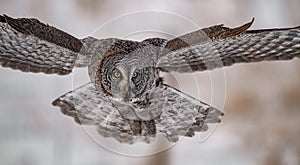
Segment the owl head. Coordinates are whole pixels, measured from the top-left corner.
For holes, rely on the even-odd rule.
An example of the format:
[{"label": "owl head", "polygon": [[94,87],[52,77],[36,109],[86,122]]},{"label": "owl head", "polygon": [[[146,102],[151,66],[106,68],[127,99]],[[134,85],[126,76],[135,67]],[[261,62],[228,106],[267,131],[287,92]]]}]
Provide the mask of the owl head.
[{"label": "owl head", "polygon": [[[126,102],[131,102],[136,101],[145,96],[150,89],[154,87],[155,81],[158,75],[154,66],[154,57],[149,50],[145,45],[139,45],[135,43],[131,43],[131,44],[121,48],[115,43],[115,48],[111,49],[99,58],[98,58],[94,64],[96,73],[92,79],[97,89],[102,91],[106,94],[110,96],[115,99]],[[124,42],[119,45],[124,45]]]}]

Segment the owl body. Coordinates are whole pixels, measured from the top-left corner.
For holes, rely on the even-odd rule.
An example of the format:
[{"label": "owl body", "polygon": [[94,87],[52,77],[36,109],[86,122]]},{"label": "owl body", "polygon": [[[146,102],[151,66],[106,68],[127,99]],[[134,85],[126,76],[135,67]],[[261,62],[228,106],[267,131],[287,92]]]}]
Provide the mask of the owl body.
[{"label": "owl body", "polygon": [[244,63],[279,60],[289,60],[300,57],[300,27],[275,29],[247,30],[252,24],[254,20],[239,27],[230,28],[219,25],[209,27],[168,40],[161,38],[150,38],[140,42],[114,38],[100,39],[89,37],[82,39],[78,39],[56,28],[43,23],[36,19],[24,18],[15,19],[5,15],[0,15],[0,66],[8,67],[26,72],[42,72],[48,74],[65,75],[71,73],[74,67],[86,67],[91,81],[61,96],[53,101],[53,106],[58,106],[63,114],[73,117],[77,123],[96,126],[99,134],[105,137],[111,137],[121,142],[130,144],[141,141],[148,143],[154,141],[156,134],[161,134],[171,142],[176,142],[182,136],[193,136],[197,132],[207,131],[209,123],[219,123],[223,112],[178,90],[164,83],[159,76],[159,72],[170,72],[189,73],[199,71],[210,70],[238,63]]},{"label": "owl body", "polygon": [[[132,120],[140,120],[145,121],[152,120],[161,114],[161,108],[156,108],[154,104],[150,102],[154,96],[153,92],[157,86],[161,83],[161,79],[159,76],[159,71],[156,67],[159,53],[162,49],[160,46],[154,45],[148,42],[138,42],[125,40],[107,39],[110,44],[105,46],[110,48],[106,52],[93,53],[91,59],[89,67],[89,75],[92,82],[99,91],[103,91],[105,95],[111,99],[113,103],[118,109],[124,118]],[[104,43],[100,43],[95,47],[101,47]]]}]

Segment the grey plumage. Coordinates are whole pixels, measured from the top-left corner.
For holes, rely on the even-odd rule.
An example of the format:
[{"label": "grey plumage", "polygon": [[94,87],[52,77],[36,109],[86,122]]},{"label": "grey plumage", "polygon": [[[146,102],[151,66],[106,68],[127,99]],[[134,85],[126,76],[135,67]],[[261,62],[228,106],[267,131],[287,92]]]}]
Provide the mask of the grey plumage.
[{"label": "grey plumage", "polygon": [[223,113],[217,109],[163,83],[162,79],[159,75],[159,71],[172,72],[190,72],[207,70],[239,63],[254,62],[269,60],[289,60],[300,56],[300,27],[282,29],[248,30],[253,21],[236,28],[230,28],[219,25],[206,28],[169,40],[161,38],[150,38],[140,42],[136,41],[123,40],[115,38],[99,39],[89,37],[82,39],[78,39],[54,27],[42,23],[36,19],[21,18],[16,19],[0,14],[0,62],[1,66],[28,72],[42,72],[48,74],[56,74],[63,75],[72,72],[74,67],[88,67],[88,71],[91,82],[65,94],[54,101],[53,105],[60,107],[63,113],[74,118],[77,123],[95,125],[102,136],[114,138],[120,142],[132,144],[139,141],[152,142],[158,133],[164,136],[171,142],[176,142],[180,136],[194,136],[195,132],[207,131],[208,123],[218,123]]},{"label": "grey plumage", "polygon": [[[117,139],[118,141],[126,143],[133,143],[139,141],[153,141],[155,136],[147,133],[143,136],[137,135],[132,135],[130,126],[129,125],[130,120],[123,118],[116,107],[114,101],[106,97],[104,93],[96,89],[92,83],[89,83],[85,85],[67,93],[54,101],[53,105],[61,107],[62,113],[74,117],[75,121],[80,124],[96,125],[100,134],[105,137],[112,137]],[[205,131],[207,128],[207,123],[215,123],[220,122],[219,117],[223,114],[220,111],[177,90],[169,86],[163,84],[159,84],[153,94],[154,96],[149,100],[155,102],[157,106],[150,107],[149,111],[156,110],[153,108],[163,109],[159,117],[155,118],[156,129],[158,134],[162,134],[171,142],[176,142],[180,136],[185,136],[189,128],[191,132]],[[163,99],[161,100],[155,100],[157,99]]]},{"label": "grey plumage", "polygon": [[54,73],[62,75],[69,74],[73,69],[77,59],[77,55],[82,45],[81,41],[53,27],[43,24],[35,19],[14,19],[4,15],[5,16],[1,16],[0,28],[0,38],[1,42],[0,53],[0,62],[1,66],[20,70],[26,72],[43,72],[48,74],[52,74]]},{"label": "grey plumage", "polygon": [[163,53],[162,57],[158,59],[157,67],[163,71],[172,72],[172,71],[179,72],[189,72],[209,70],[226,66],[229,66],[236,63],[245,63],[278,60],[290,60],[296,57],[300,57],[300,27],[291,28],[273,29],[251,30],[245,31],[249,28],[253,21],[240,27],[231,29],[220,25],[209,27],[174,39],[169,41],[168,42],[166,47],[167,53]]}]

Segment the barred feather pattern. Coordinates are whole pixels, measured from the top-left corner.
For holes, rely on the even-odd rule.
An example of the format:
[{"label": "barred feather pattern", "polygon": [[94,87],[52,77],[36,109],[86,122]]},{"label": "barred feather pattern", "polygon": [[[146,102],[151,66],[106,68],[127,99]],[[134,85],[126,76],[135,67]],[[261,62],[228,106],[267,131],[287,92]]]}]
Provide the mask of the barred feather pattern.
[{"label": "barred feather pattern", "polygon": [[[283,29],[255,30],[250,30],[235,36],[218,39],[208,39],[205,41],[175,50],[163,55],[158,61],[157,66],[161,71],[189,72],[209,70],[226,66],[229,66],[236,63],[247,63],[263,61],[284,60],[290,60],[296,57],[300,58],[300,26],[295,28]],[[188,39],[183,40],[188,43]]]},{"label": "barred feather pattern", "polygon": [[48,74],[57,74],[62,75],[69,74],[72,70],[75,64],[77,56],[77,53],[65,48],[41,39],[32,35],[23,34],[10,27],[7,23],[0,23],[0,62],[1,66],[10,68],[20,70],[24,72],[35,72],[33,73],[42,72]]},{"label": "barred feather pattern", "polygon": [[[60,97],[53,102],[53,105],[60,107],[63,113],[74,118],[77,123],[84,124],[94,125],[98,128],[98,133],[105,137],[111,137],[122,143],[132,144],[138,142],[152,143],[155,139],[155,135],[133,135],[131,131],[129,120],[123,118],[120,114],[117,108],[110,99],[106,97],[91,84],[93,83],[89,83]],[[177,142],[180,136],[193,136],[194,132],[205,131],[207,130],[207,123],[216,123],[220,122],[220,118],[223,114],[222,112],[208,105],[180,92],[173,88],[166,85],[162,85],[155,90],[155,95],[164,97],[166,101],[165,105],[160,116],[155,119],[156,130],[156,134],[160,134],[166,137],[171,142]]]}]

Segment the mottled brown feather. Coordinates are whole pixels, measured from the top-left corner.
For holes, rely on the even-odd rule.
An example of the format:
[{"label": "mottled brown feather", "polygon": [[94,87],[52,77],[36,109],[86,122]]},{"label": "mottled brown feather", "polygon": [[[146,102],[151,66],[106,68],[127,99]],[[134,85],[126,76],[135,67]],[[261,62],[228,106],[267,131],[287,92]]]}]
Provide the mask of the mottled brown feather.
[{"label": "mottled brown feather", "polygon": [[292,28],[261,29],[259,30],[247,30],[253,22],[253,19],[252,21],[236,28],[228,28],[221,25],[214,26],[190,33],[174,39],[168,42],[166,48],[167,48],[161,55],[156,66],[162,71],[171,72],[180,72],[182,73],[209,70],[226,66],[230,66],[236,63],[245,63],[265,61],[284,60],[290,60],[296,57],[300,57],[300,26]]},{"label": "mottled brown feather", "polygon": [[36,19],[30,18],[21,18],[15,19],[6,15],[0,17],[2,23],[5,20],[11,27],[20,32],[27,35],[33,35],[41,39],[66,48],[75,52],[79,52],[83,44],[82,44],[80,40],[69,34],[63,31],[51,26],[45,24]]},{"label": "mottled brown feather", "polygon": [[222,25],[217,25],[201,29],[197,31],[186,34],[177,38],[175,38],[167,42],[166,47],[165,45],[166,50],[174,51],[180,49],[191,46],[192,45],[207,41],[207,40],[222,39],[238,35],[246,31],[252,24],[254,20],[254,17],[250,22],[243,25],[239,27],[233,28],[224,27],[223,23]]},{"label": "mottled brown feather", "polygon": [[[81,40],[78,39],[66,33],[51,26],[42,23],[36,19],[22,18],[15,19],[5,15],[0,15],[0,65],[4,67],[20,70],[24,72],[31,72],[35,73],[42,72],[48,74],[52,74],[65,75],[71,73],[76,64],[78,53],[82,46]],[[84,63],[79,66],[82,67],[88,64]],[[88,58],[83,55],[81,59]]]}]

